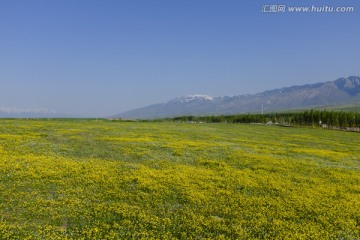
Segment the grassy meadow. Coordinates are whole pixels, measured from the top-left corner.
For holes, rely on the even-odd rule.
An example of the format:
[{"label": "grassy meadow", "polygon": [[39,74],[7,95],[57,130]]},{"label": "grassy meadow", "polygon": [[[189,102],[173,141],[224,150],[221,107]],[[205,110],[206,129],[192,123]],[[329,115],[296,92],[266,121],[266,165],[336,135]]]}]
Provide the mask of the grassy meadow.
[{"label": "grassy meadow", "polygon": [[85,120],[68,121],[0,120],[0,239],[360,239],[360,134],[355,133],[305,128],[286,128],[274,126],[237,124],[207,124],[120,122]]}]

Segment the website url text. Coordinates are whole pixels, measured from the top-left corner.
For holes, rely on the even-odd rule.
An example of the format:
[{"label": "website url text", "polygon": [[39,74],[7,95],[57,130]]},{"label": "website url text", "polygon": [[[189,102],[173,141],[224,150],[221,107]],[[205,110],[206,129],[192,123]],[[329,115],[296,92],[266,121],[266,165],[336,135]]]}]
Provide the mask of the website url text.
[{"label": "website url text", "polygon": [[319,6],[311,5],[313,6],[294,6],[278,5],[274,5],[270,4],[268,5],[262,5],[262,7],[261,11],[264,13],[283,13],[287,12],[302,13],[351,13],[355,10],[353,6],[329,6],[325,5]]}]

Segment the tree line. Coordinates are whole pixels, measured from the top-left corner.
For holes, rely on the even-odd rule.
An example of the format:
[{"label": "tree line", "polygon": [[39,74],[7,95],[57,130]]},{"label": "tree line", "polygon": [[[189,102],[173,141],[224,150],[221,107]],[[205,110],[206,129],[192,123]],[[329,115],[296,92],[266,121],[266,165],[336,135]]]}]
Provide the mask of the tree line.
[{"label": "tree line", "polygon": [[359,130],[356,128],[360,128],[360,113],[352,112],[317,110],[310,110],[310,111],[287,113],[246,114],[210,116],[186,116],[164,119],[165,121],[186,122],[209,123],[248,123],[271,124],[277,124],[283,126],[305,126],[320,127],[334,129],[338,129]]}]

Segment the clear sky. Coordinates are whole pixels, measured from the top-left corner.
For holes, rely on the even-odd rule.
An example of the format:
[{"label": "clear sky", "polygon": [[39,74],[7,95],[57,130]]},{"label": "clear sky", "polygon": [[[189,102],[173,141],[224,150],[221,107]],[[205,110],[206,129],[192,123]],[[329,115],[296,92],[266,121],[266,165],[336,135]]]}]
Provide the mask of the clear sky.
[{"label": "clear sky", "polygon": [[[41,108],[84,116],[95,117],[106,116],[191,94],[204,94],[215,96],[250,94],[281,87],[334,80],[340,77],[360,74],[360,1],[340,0],[325,1],[275,0],[80,0],[0,0],[0,108],[36,109]],[[262,12],[263,6],[267,12],[269,5],[280,4],[288,6],[352,6],[355,10],[351,13],[314,12],[310,13],[279,12],[275,13]]]}]

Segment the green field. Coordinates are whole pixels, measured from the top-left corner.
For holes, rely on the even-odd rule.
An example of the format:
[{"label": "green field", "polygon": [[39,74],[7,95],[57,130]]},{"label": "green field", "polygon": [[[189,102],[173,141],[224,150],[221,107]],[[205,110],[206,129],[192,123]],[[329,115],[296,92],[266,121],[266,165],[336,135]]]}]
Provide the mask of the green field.
[{"label": "green field", "polygon": [[355,133],[305,128],[285,128],[273,126],[236,124],[208,124],[119,122],[87,120],[67,121],[0,120],[0,239],[360,239],[360,134]]}]

